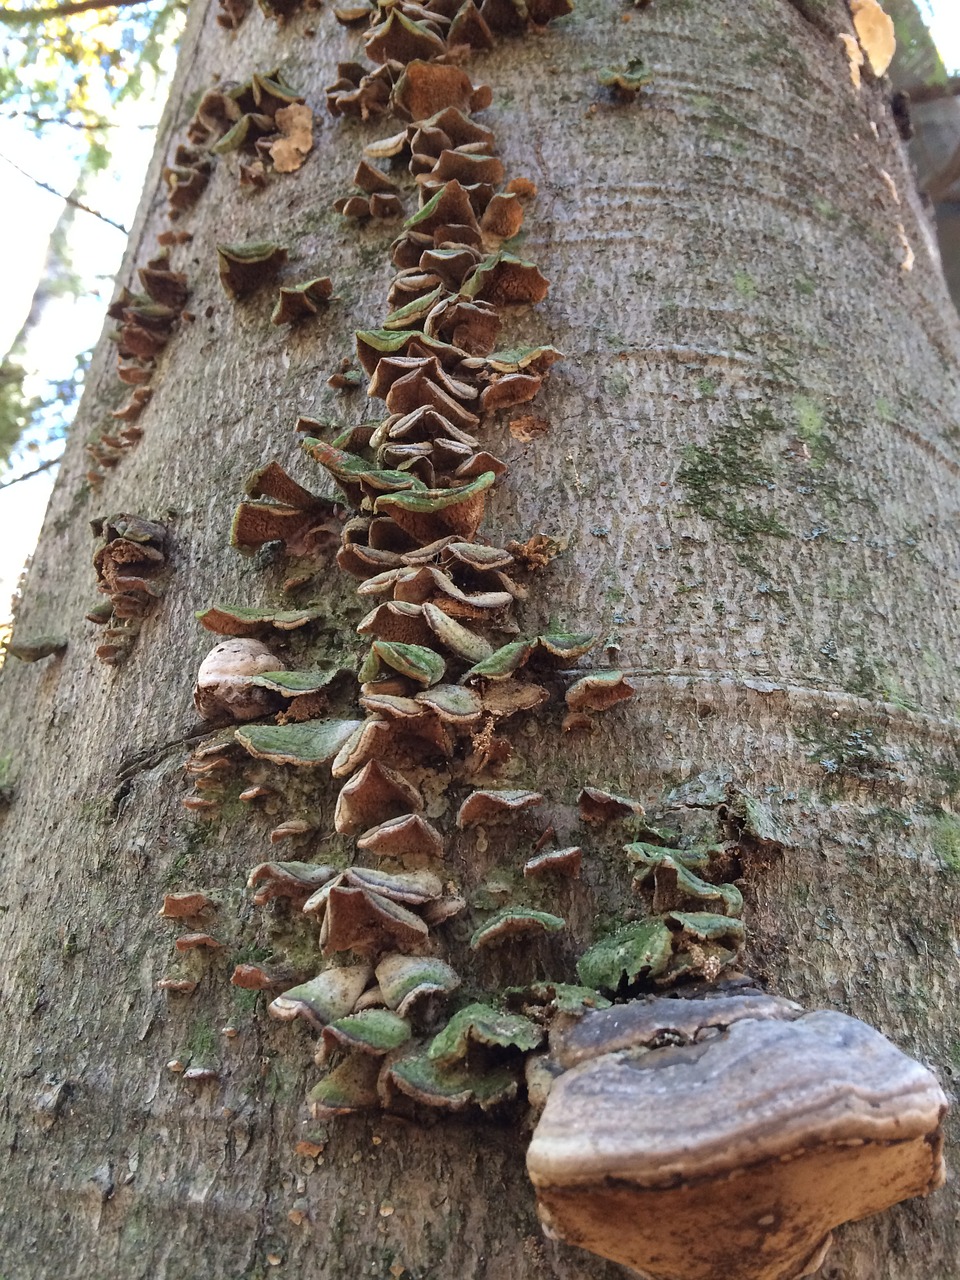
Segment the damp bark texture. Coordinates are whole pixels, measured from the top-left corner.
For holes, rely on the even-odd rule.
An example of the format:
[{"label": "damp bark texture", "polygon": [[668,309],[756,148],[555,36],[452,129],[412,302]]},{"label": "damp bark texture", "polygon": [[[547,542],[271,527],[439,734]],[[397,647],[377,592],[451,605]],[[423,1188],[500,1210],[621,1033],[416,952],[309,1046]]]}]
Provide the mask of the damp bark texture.
[{"label": "damp bark texture", "polygon": [[[490,962],[487,986],[573,975],[572,960],[624,909],[607,898],[624,832],[577,826],[575,795],[587,783],[642,799],[649,823],[711,837],[727,806],[762,800],[783,829],[741,860],[749,969],[779,995],[860,1016],[937,1070],[948,1091],[960,1050],[955,1030],[960,856],[957,626],[960,334],[881,85],[852,89],[839,29],[850,29],[841,7],[770,0],[657,0],[643,11],[604,0],[580,0],[572,17],[470,60],[471,78],[494,88],[488,111],[508,173],[537,183],[522,250],[552,282],[548,300],[516,321],[519,340],[551,342],[566,353],[537,405],[550,430],[531,444],[513,439],[504,413],[484,439],[512,465],[480,531],[499,544],[538,531],[567,541],[520,609],[522,630],[599,630],[639,697],[608,712],[597,735],[562,735],[559,712],[530,719],[500,785],[541,789],[559,832],[584,848],[583,878],[566,891],[567,934]],[[190,277],[192,313],[160,357],[139,443],[91,490],[83,446],[126,396],[113,374],[114,348],[102,342],[18,612],[16,639],[63,633],[67,648],[30,666],[8,658],[0,679],[7,804],[0,819],[0,996],[5,1037],[0,1118],[3,1270],[13,1276],[147,1280],[287,1274],[310,1280],[400,1276],[479,1280],[626,1276],[621,1269],[542,1238],[525,1174],[523,1112],[412,1123],[385,1115],[311,1126],[302,1099],[316,1075],[308,1034],[265,1017],[262,998],[228,985],[233,964],[262,961],[270,948],[243,885],[248,868],[270,857],[269,827],[307,810],[319,828],[293,856],[319,859],[331,830],[336,786],[319,771],[274,819],[234,803],[206,823],[184,810],[183,758],[203,735],[190,701],[197,665],[214,640],[193,619],[209,602],[277,603],[284,567],[230,551],[229,521],[246,473],[274,457],[314,489],[320,473],[299,454],[292,428],[300,413],[345,427],[372,416],[362,395],[327,388],[357,329],[382,317],[394,224],[346,224],[330,207],[348,189],[361,145],[399,126],[330,119],[321,92],[358,43],[326,10],[296,13],[282,28],[253,10],[234,34],[201,2],[193,6],[170,106],[120,283],[132,283],[167,223],[162,173],[204,88],[279,66],[316,111],[316,146],[302,169],[256,192],[238,187],[236,155],[221,158],[194,212],[174,225],[194,233],[172,259]],[[130,511],[168,525],[173,576],[122,666],[97,662],[90,519]],[[833,1280],[930,1280],[952,1274],[960,1251],[957,1180],[930,1197],[843,1230],[820,1274]],[[288,245],[297,280],[331,274],[335,297],[317,318],[295,329],[270,325],[271,290],[234,305],[217,281],[215,243],[269,239]],[[156,989],[174,959],[172,926],[156,917],[162,894],[191,888],[220,896],[209,930],[225,943],[186,999]],[[536,836],[508,831],[451,843],[447,872],[478,903],[503,864],[520,867]],[[323,621],[290,650],[291,666],[322,653],[361,654],[352,586],[330,568]],[[641,56],[654,78],[633,103],[612,102],[596,74]],[[218,1075],[193,1085],[165,1067],[174,1058]],[[323,1151],[294,1153],[305,1136]]]}]

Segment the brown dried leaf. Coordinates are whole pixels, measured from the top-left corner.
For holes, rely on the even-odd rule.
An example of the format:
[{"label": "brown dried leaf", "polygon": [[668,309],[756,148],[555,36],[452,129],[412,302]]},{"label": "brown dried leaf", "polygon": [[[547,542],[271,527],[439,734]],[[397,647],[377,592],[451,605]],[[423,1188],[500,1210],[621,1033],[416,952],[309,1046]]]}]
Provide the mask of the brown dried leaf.
[{"label": "brown dried leaf", "polygon": [[275,170],[282,173],[294,172],[300,168],[313,147],[313,115],[311,109],[303,104],[294,103],[277,111],[275,117],[281,136],[277,141],[273,142],[269,149]]}]

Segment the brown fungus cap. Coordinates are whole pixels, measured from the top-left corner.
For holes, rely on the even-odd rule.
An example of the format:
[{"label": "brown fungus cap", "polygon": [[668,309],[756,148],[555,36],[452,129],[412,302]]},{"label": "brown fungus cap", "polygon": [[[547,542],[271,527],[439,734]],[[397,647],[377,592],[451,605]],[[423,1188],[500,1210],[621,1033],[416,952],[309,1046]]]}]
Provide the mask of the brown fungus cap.
[{"label": "brown fungus cap", "polygon": [[273,242],[257,242],[253,243],[221,245],[217,246],[220,279],[226,294],[235,301],[243,299],[263,285],[275,279],[280,267],[287,259],[287,249]]},{"label": "brown fungus cap", "polygon": [[319,1082],[310,1092],[307,1098],[313,1119],[323,1120],[379,1106],[380,1101],[377,1089],[377,1081],[380,1069],[380,1059],[364,1054],[351,1054]]},{"label": "brown fungus cap", "polygon": [[378,117],[388,113],[392,89],[402,70],[401,64],[388,61],[374,71],[367,73],[361,64],[352,63],[340,64],[338,69],[342,72],[337,81],[326,89],[327,107],[333,116],[347,115],[366,120]]},{"label": "brown fungus cap", "polygon": [[630,699],[635,696],[636,690],[620,671],[600,671],[583,677],[570,686],[565,695],[566,704],[572,711],[604,711],[621,701]]},{"label": "brown fungus cap", "polygon": [[400,859],[415,856],[423,856],[438,860],[444,857],[443,839],[438,830],[419,813],[408,813],[388,820],[366,831],[357,840],[357,848],[378,857],[392,857]]},{"label": "brown fungus cap", "polygon": [[465,0],[456,13],[448,32],[448,44],[451,49],[464,44],[473,50],[484,51],[494,48],[494,35],[473,0]]},{"label": "brown fungus cap", "polygon": [[829,1244],[831,1229],[937,1187],[943,1180],[941,1121],[947,1102],[933,1074],[862,1022],[829,1010],[787,1019],[757,1017],[745,1018],[707,1038],[677,1046],[604,1053],[562,1074],[553,1086],[527,1155],[528,1171],[537,1189],[539,1213],[548,1233],[661,1280],[788,1280],[817,1269]]},{"label": "brown fungus cap", "polygon": [[532,857],[524,863],[523,874],[525,878],[536,878],[545,875],[558,875],[575,879],[579,878],[582,860],[582,850],[578,847],[569,847],[561,849],[543,852]]},{"label": "brown fungus cap", "polygon": [[474,792],[462,803],[457,816],[457,826],[462,829],[482,824],[488,825],[509,821],[515,814],[542,804],[545,799],[541,793],[521,790],[479,790]]},{"label": "brown fungus cap", "polygon": [[466,73],[455,65],[421,60],[410,61],[392,90],[392,104],[397,116],[412,121],[423,121],[449,108],[453,108],[464,113],[482,109],[492,101],[492,93],[489,86],[474,87]]},{"label": "brown fungus cap", "polygon": [[258,966],[250,964],[240,964],[235,966],[230,978],[230,984],[242,989],[258,991],[272,989],[278,985],[275,979]]},{"label": "brown fungus cap", "polygon": [[446,53],[445,41],[426,25],[407,16],[400,7],[392,7],[385,21],[373,28],[365,42],[365,54],[376,63],[395,61],[406,64],[416,59],[433,59]]},{"label": "brown fungus cap", "polygon": [[581,819],[591,825],[601,825],[616,820],[622,820],[629,817],[643,815],[644,810],[639,801],[594,787],[584,787],[578,797],[578,808]]},{"label": "brown fungus cap", "polygon": [[492,382],[483,390],[480,400],[481,407],[485,412],[489,412],[511,407],[534,399],[540,390],[543,380],[542,376],[523,373],[506,374]]},{"label": "brown fungus cap", "polygon": [[501,945],[520,936],[532,937],[557,932],[565,927],[565,920],[552,914],[523,906],[509,906],[498,911],[474,932],[470,944],[471,950],[477,951],[492,945]]},{"label": "brown fungus cap", "polygon": [[385,1003],[403,1017],[407,1016],[423,1001],[432,996],[449,994],[460,986],[461,979],[454,969],[439,958],[431,956],[411,956],[396,952],[385,954],[378,962],[374,973]]},{"label": "brown fungus cap", "polygon": [[389,515],[401,528],[422,545],[447,535],[468,539],[474,536],[483,517],[487,490],[492,486],[496,478],[494,472],[486,472],[469,484],[443,489],[385,495],[376,500],[375,511],[379,514]]},{"label": "brown fungus cap", "polygon": [[347,950],[375,953],[391,948],[408,949],[425,941],[429,928],[417,914],[402,904],[371,890],[339,884],[330,891],[320,935],[321,950],[325,955]]},{"label": "brown fungus cap", "polygon": [[332,295],[333,286],[330,277],[318,277],[296,285],[280,287],[277,302],[271,315],[271,321],[274,325],[293,324],[317,314],[320,304],[327,302]]},{"label": "brown fungus cap", "polygon": [[215,901],[201,891],[165,894],[161,909],[158,913],[161,918],[178,920],[194,918],[215,909],[217,905]]},{"label": "brown fungus cap", "polygon": [[434,234],[438,228],[451,224],[463,225],[479,233],[479,226],[469,194],[458,180],[454,179],[447,182],[428,199],[416,214],[412,215],[405,224],[405,229],[421,234]]},{"label": "brown fungus cap", "polygon": [[494,194],[484,212],[480,222],[482,234],[494,241],[509,239],[517,235],[521,229],[524,217],[524,211],[518,194],[507,192]]},{"label": "brown fungus cap", "polygon": [[406,602],[391,601],[380,605],[365,615],[357,627],[358,635],[373,636],[381,640],[422,646],[431,644],[433,633],[424,618],[422,606]]},{"label": "brown fungus cap", "polygon": [[334,821],[337,832],[343,834],[355,834],[400,815],[423,810],[423,801],[417,789],[400,774],[374,761],[369,762],[342,787],[337,801]]},{"label": "brown fungus cap", "polygon": [[260,906],[275,898],[285,898],[302,902],[338,874],[337,869],[330,865],[299,862],[276,863],[269,862],[260,864],[250,871],[247,882],[248,888],[254,889],[253,904]]},{"label": "brown fungus cap", "polygon": [[191,933],[179,936],[175,942],[176,951],[185,952],[196,949],[210,949],[215,950],[220,949],[224,945],[207,933]]}]

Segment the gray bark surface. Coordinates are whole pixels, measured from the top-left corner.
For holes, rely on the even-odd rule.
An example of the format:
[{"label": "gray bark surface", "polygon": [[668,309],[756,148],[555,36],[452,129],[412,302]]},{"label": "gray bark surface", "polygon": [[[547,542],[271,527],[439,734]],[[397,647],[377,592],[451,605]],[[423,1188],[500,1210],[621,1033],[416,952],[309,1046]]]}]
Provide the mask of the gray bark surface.
[{"label": "gray bark surface", "polygon": [[[546,975],[565,978],[602,917],[617,912],[619,826],[588,832],[576,825],[575,794],[588,783],[641,798],[652,823],[715,832],[718,781],[767,802],[790,833],[781,854],[743,858],[749,967],[781,995],[859,1015],[937,1069],[947,1090],[960,1062],[956,1004],[960,859],[957,619],[960,334],[882,89],[868,79],[856,95],[829,17],[816,24],[784,0],[659,0],[642,12],[601,0],[580,0],[573,16],[470,61],[471,78],[495,90],[488,112],[509,175],[536,181],[523,250],[552,282],[546,302],[510,321],[508,336],[565,351],[535,408],[552,426],[535,444],[517,444],[500,415],[483,439],[511,464],[480,532],[499,544],[537,530],[570,540],[567,550],[532,580],[520,627],[601,631],[639,690],[589,737],[563,736],[555,710],[509,732],[516,749],[503,785],[541,788],[552,820],[585,847],[584,880],[556,901],[571,923],[568,941],[506,952],[472,974],[485,989]],[[541,1237],[523,1167],[524,1118],[348,1118],[330,1125],[318,1160],[295,1156],[296,1140],[315,1133],[302,1101],[315,1076],[311,1039],[297,1024],[275,1024],[227,983],[237,956],[274,947],[285,925],[252,909],[244,885],[247,869],[270,857],[269,827],[306,812],[330,833],[336,786],[325,774],[281,778],[287,803],[273,819],[232,804],[206,825],[184,811],[183,761],[201,730],[190,702],[195,670],[214,640],[192,618],[208,602],[277,602],[284,567],[229,550],[229,521],[247,473],[274,457],[314,489],[321,473],[299,455],[292,427],[300,413],[348,426],[377,412],[325,386],[353,338],[386,314],[391,225],[345,225],[330,207],[348,189],[362,143],[399,127],[330,119],[321,91],[358,43],[327,11],[298,14],[282,29],[253,12],[234,36],[197,4],[124,271],[131,280],[166,223],[161,171],[204,88],[280,65],[316,111],[316,147],[302,170],[253,195],[237,187],[235,155],[220,160],[173,259],[190,277],[193,314],[162,355],[142,440],[94,492],[84,482],[83,441],[122,400],[110,344],[101,343],[16,620],[16,639],[63,631],[66,653],[34,664],[4,663],[0,756],[10,756],[15,798],[0,818],[0,1006],[6,1031],[0,1092],[2,1274],[9,1279],[177,1280],[285,1275],[314,1280],[400,1275],[447,1280],[611,1279],[626,1272]],[[175,574],[125,665],[111,669],[96,662],[89,519],[124,510],[168,522]],[[952,1280],[960,1257],[957,1185],[841,1232],[820,1274],[833,1280]],[[217,281],[215,243],[270,238],[290,246],[292,280],[330,273],[338,297],[316,321],[293,330],[270,326],[271,290],[234,306]],[[154,986],[172,965],[174,929],[155,916],[164,892],[200,888],[223,897],[210,931],[227,944],[191,998],[168,998]],[[331,567],[326,622],[290,645],[295,666],[326,650],[360,655],[353,584]],[[523,857],[498,831],[451,842],[447,871],[470,893]],[[613,104],[596,83],[597,69],[640,55],[656,77],[634,104]],[[218,1068],[220,1083],[191,1088],[165,1068],[175,1057]],[[323,835],[294,856],[317,858],[333,843]],[[451,829],[461,789],[438,819]],[[906,272],[899,223],[916,259]]]}]

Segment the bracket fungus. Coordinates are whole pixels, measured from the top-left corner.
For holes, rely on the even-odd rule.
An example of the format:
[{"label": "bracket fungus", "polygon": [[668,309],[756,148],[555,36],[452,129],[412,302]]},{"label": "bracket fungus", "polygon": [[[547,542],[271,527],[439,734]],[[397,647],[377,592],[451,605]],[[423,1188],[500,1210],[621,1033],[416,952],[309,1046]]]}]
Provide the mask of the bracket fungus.
[{"label": "bracket fungus", "polygon": [[500,945],[520,935],[533,936],[557,932],[565,927],[565,922],[562,918],[547,912],[516,905],[499,910],[474,931],[470,944],[471,950],[477,951],[492,945]]},{"label": "bracket fungus", "polygon": [[277,302],[271,315],[271,323],[275,325],[295,324],[318,313],[321,304],[329,301],[332,295],[333,287],[330,277],[316,277],[300,284],[284,286],[280,288]]},{"label": "bracket fungus", "polygon": [[700,1001],[654,999],[587,1014],[550,1046],[561,1073],[553,1083],[527,1155],[527,1168],[537,1192],[539,1216],[548,1234],[635,1269],[656,1280],[791,1280],[819,1268],[835,1227],[935,1189],[943,1180],[941,1122],[947,1101],[934,1076],[866,1024],[832,1010],[804,1013],[797,1005],[763,996],[734,998],[718,996]]},{"label": "bracket fungus", "polygon": [[269,724],[245,726],[242,730],[237,730],[237,741],[252,756],[279,764],[311,767],[329,763],[362,722],[334,720],[315,720],[281,725]]},{"label": "bracket fungus", "polygon": [[642,58],[631,58],[624,70],[607,67],[600,68],[597,78],[601,86],[610,90],[617,99],[624,102],[632,102],[640,91],[653,79],[653,74],[645,69]]},{"label": "bracket fungus", "polygon": [[109,597],[111,607],[90,611],[88,619],[105,627],[103,642],[96,649],[97,658],[109,665],[116,665],[124,660],[137,636],[144,618],[150,613],[161,596],[165,578],[169,569],[167,531],[164,525],[127,513],[93,520],[91,526],[100,543],[93,559],[99,591]]},{"label": "bracket fungus", "polygon": [[234,638],[219,643],[206,655],[199,668],[194,694],[194,705],[202,719],[246,721],[260,718],[275,709],[276,694],[252,682],[252,677],[268,672],[279,672],[286,666],[266,645],[255,639]]},{"label": "bracket fungus", "polygon": [[457,826],[462,829],[482,824],[487,825],[509,821],[514,815],[542,804],[544,800],[543,794],[522,790],[479,790],[474,792],[464,800],[457,814]]},{"label": "bracket fungus", "polygon": [[274,280],[287,257],[287,248],[270,241],[239,244],[223,244],[217,246],[220,280],[225,292],[234,301],[241,301],[265,284]]},{"label": "bracket fungus", "polygon": [[635,816],[643,816],[644,810],[639,801],[594,787],[584,787],[578,797],[578,807],[581,819],[588,824],[600,826],[613,821]]},{"label": "bracket fungus", "polygon": [[0,650],[0,654],[8,655],[27,663],[32,663],[54,655],[60,655],[67,647],[67,638],[59,635],[42,635],[27,639],[10,638]]}]

